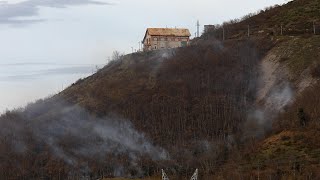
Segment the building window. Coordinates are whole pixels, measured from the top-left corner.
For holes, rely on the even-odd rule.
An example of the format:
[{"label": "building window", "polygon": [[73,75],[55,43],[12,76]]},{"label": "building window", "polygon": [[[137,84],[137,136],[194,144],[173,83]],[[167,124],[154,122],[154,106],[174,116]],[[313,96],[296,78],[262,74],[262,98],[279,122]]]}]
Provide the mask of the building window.
[{"label": "building window", "polygon": [[155,46],[154,49],[157,49],[157,46]]},{"label": "building window", "polygon": [[154,41],[157,41],[157,38],[154,38]]},{"label": "building window", "polygon": [[182,47],[186,47],[188,43],[186,42],[188,41],[182,41],[181,44]]}]

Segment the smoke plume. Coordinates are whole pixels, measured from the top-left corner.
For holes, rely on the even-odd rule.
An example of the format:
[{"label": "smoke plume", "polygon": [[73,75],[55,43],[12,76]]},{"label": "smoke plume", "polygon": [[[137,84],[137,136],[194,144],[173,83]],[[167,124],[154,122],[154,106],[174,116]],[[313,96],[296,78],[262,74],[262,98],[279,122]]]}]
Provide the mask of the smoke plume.
[{"label": "smoke plume", "polygon": [[[52,106],[44,101],[29,105],[24,111],[18,112],[11,112],[4,115],[0,118],[0,134],[3,141],[5,136],[7,141],[10,141],[11,147],[16,153],[21,154],[30,151],[34,147],[30,146],[30,141],[35,141],[36,149],[40,152],[47,148],[56,157],[64,161],[71,166],[78,166],[85,159],[100,161],[106,160],[107,155],[120,156],[125,155],[129,160],[131,165],[136,167],[139,171],[139,167],[136,164],[140,157],[145,156],[150,157],[153,161],[161,160],[165,160],[169,158],[168,153],[162,148],[153,145],[143,134],[138,132],[129,121],[113,116],[101,118],[95,117],[79,106],[68,106],[67,103],[56,103]],[[115,175],[123,175],[119,169],[115,167]]]},{"label": "smoke plume", "polygon": [[274,118],[276,118],[279,113],[283,111],[283,109],[293,101],[294,97],[294,91],[288,80],[287,80],[285,67],[283,67],[277,62],[272,60],[273,57],[267,57],[260,63],[260,70],[259,75],[261,75],[257,78],[256,85],[257,91],[256,98],[256,102],[253,106],[248,112],[247,122],[245,124],[245,137],[262,137],[266,132],[272,128],[272,123]]}]

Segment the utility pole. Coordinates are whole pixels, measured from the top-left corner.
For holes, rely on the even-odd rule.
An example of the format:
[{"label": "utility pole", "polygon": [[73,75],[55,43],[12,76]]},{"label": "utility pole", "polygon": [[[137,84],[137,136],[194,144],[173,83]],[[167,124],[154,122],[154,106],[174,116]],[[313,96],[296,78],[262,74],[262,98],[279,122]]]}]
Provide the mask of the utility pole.
[{"label": "utility pole", "polygon": [[198,19],[197,23],[196,27],[197,25],[197,37],[199,37],[200,33],[199,34],[200,24]]},{"label": "utility pole", "polygon": [[139,40],[138,44],[139,42],[139,52],[141,49],[141,42]]},{"label": "utility pole", "polygon": [[223,33],[223,41],[225,41],[225,31],[224,27],[222,27]]},{"label": "utility pole", "polygon": [[296,163],[294,161],[294,167],[293,174],[295,180],[296,178]]},{"label": "utility pole", "polygon": [[258,180],[260,180],[260,162],[258,162]]}]

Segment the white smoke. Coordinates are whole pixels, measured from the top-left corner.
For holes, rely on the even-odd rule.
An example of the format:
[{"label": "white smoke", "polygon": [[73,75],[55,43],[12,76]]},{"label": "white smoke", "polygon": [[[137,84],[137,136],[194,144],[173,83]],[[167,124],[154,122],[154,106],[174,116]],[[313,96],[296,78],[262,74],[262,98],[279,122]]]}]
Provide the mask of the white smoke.
[{"label": "white smoke", "polygon": [[245,124],[244,136],[245,138],[252,137],[262,137],[266,132],[272,128],[272,123],[274,118],[276,118],[279,113],[294,100],[294,91],[286,77],[286,73],[285,68],[275,61],[269,60],[273,57],[268,57],[262,61],[260,68],[260,77],[258,77],[256,85],[257,89],[257,99],[256,103],[251,110],[248,111],[247,120]]},{"label": "white smoke", "polygon": [[268,109],[272,109],[275,111],[282,111],[285,106],[292,102],[293,96],[293,91],[288,82],[286,81],[281,85],[280,85],[273,87],[269,96],[268,95],[265,101],[265,104]]},{"label": "white smoke", "polygon": [[[79,140],[82,144],[79,144],[78,147],[72,149],[70,154],[85,156],[89,156],[98,155],[102,156],[108,153],[120,154],[123,153],[128,153],[133,160],[136,154],[145,154],[150,156],[154,160],[167,159],[168,155],[164,149],[153,146],[144,135],[135,130],[133,126],[129,121],[118,118],[112,118],[108,117],[102,118],[97,118],[92,116],[83,109],[77,106],[74,106],[64,112],[62,117],[59,119],[53,120],[49,122],[45,122],[46,124],[39,129],[37,124],[34,124],[34,129],[38,129],[35,131],[37,137],[43,140],[50,140],[51,147],[57,152],[64,153],[62,149],[59,148],[58,144],[64,136],[69,136],[74,137]],[[66,155],[62,155],[63,158]]]},{"label": "white smoke", "polygon": [[[13,137],[10,139],[12,148],[17,153],[23,153],[29,151],[30,145],[28,139],[33,138],[40,149],[44,146],[49,148],[49,151],[58,158],[61,159],[71,166],[77,166],[82,164],[84,159],[96,159],[97,161],[104,160],[110,154],[115,156],[120,155],[124,155],[129,158],[131,166],[135,167],[139,172],[141,167],[135,166],[140,157],[148,157],[154,161],[170,159],[167,151],[160,147],[153,145],[143,133],[138,132],[130,122],[122,118],[112,117],[97,118],[89,113],[84,109],[78,106],[67,106],[60,102],[56,107],[48,107],[43,104],[35,104],[28,107],[23,112],[19,112],[17,118],[6,120],[3,115],[0,119],[0,133],[1,137]],[[122,172],[120,167],[119,171],[115,169],[115,176]]]}]

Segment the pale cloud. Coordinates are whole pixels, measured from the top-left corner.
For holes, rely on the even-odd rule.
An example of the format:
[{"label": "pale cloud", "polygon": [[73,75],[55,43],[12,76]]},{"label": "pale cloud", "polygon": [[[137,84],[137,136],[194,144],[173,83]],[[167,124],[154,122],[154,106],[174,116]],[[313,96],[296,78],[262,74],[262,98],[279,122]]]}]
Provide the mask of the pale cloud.
[{"label": "pale cloud", "polygon": [[111,5],[111,3],[104,2],[100,1],[90,0],[26,0],[28,1],[24,1],[15,3],[8,3],[8,1],[0,1],[0,24],[19,25],[25,25],[40,22],[45,21],[45,19],[29,19],[31,17],[35,17],[39,15],[39,9],[42,7],[61,8],[65,8],[69,6],[88,5],[90,4],[95,5]]}]

